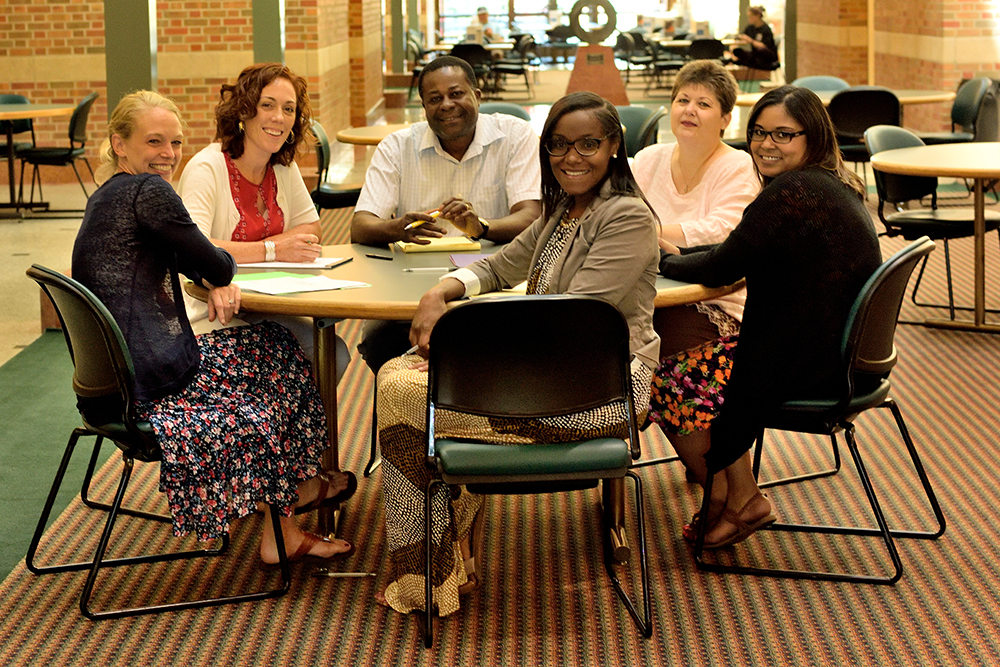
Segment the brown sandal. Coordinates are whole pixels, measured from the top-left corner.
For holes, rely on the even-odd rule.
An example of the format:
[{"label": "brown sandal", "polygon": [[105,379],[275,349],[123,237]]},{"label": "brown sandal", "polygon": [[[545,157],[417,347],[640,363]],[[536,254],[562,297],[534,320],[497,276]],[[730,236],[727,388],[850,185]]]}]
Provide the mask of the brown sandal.
[{"label": "brown sandal", "polygon": [[[311,555],[310,552],[314,546],[322,542],[331,542],[333,541],[310,532],[304,532],[304,538],[294,553],[288,555],[287,559],[290,564],[301,561],[305,562],[328,563],[335,560],[344,559],[351,556],[355,553],[356,549],[355,545],[351,543],[350,548],[346,551],[337,553],[328,557],[323,557]],[[264,570],[274,570],[280,568],[280,562],[272,563],[261,561],[260,567]]]},{"label": "brown sandal", "polygon": [[295,509],[294,514],[298,515],[310,512],[325,507],[335,507],[351,498],[356,492],[358,485],[356,476],[351,471],[343,471],[343,474],[347,475],[348,481],[347,487],[332,497],[326,497],[332,482],[331,478],[325,473],[321,472],[317,476],[320,480],[320,488],[316,498],[312,501]]},{"label": "brown sandal", "polygon": [[726,547],[736,544],[745,540],[758,530],[775,522],[777,518],[772,509],[764,516],[752,522],[748,523],[740,518],[749,505],[760,497],[767,498],[762,494],[758,494],[746,502],[739,512],[735,512],[727,508],[719,519],[730,523],[736,527],[736,532],[716,542],[704,542],[703,547],[707,549],[717,549]]}]

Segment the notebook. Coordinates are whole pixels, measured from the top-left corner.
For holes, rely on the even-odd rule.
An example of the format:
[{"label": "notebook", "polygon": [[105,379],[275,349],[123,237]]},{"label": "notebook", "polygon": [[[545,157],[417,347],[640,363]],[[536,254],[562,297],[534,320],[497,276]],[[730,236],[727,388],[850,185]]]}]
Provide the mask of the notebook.
[{"label": "notebook", "polygon": [[474,241],[465,236],[444,236],[446,237],[429,238],[430,244],[420,244],[408,242],[396,241],[395,245],[404,252],[442,252],[465,251],[476,251],[481,249],[481,245],[479,241]]}]

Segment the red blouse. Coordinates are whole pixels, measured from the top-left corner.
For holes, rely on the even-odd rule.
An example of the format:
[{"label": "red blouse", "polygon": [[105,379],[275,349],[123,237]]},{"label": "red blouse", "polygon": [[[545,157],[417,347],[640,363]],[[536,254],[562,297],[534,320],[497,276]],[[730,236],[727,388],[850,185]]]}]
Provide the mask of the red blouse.
[{"label": "red blouse", "polygon": [[244,177],[228,154],[224,153],[230,181],[231,193],[239,215],[239,222],[233,232],[230,240],[238,242],[249,242],[258,241],[282,233],[284,226],[283,214],[277,202],[277,183],[274,171],[271,165],[267,166],[265,175],[260,185],[254,184]]}]

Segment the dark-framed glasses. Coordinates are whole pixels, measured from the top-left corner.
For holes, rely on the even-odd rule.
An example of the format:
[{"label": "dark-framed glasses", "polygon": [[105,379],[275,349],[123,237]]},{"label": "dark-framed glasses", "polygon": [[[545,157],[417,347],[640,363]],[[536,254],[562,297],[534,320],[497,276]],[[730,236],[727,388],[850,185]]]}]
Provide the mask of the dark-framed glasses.
[{"label": "dark-framed glasses", "polygon": [[547,152],[551,155],[557,157],[566,155],[572,145],[580,156],[586,157],[595,155],[599,150],[602,142],[608,138],[606,136],[600,138],[584,137],[573,142],[569,142],[561,138],[553,138],[548,141],[545,147]]},{"label": "dark-framed glasses", "polygon": [[780,130],[766,131],[759,127],[755,127],[749,131],[749,137],[751,142],[762,142],[766,137],[770,136],[772,141],[777,144],[787,144],[791,142],[793,138],[807,134],[804,130],[796,132],[791,132],[784,130]]}]

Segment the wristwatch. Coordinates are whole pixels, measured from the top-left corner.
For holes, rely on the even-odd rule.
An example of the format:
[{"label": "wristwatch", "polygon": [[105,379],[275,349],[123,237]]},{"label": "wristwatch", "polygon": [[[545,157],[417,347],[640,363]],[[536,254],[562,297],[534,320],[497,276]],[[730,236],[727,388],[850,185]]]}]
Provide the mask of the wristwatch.
[{"label": "wristwatch", "polygon": [[475,236],[471,236],[470,238],[475,241],[486,238],[488,234],[490,227],[489,222],[480,216],[478,219],[482,227],[482,231],[479,235]]}]

